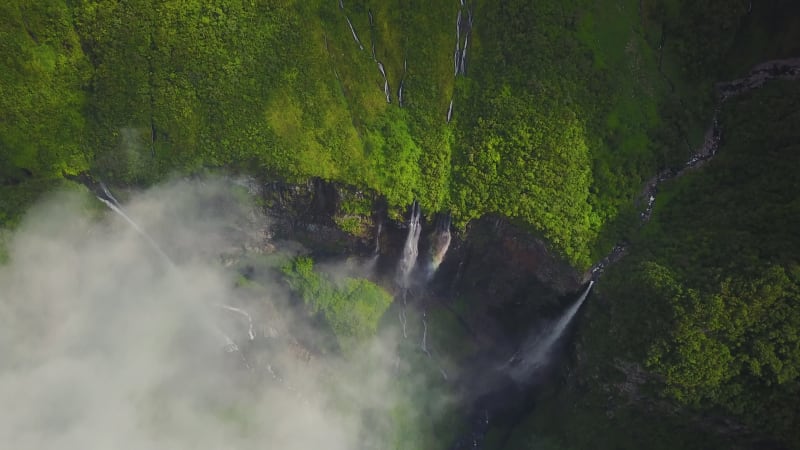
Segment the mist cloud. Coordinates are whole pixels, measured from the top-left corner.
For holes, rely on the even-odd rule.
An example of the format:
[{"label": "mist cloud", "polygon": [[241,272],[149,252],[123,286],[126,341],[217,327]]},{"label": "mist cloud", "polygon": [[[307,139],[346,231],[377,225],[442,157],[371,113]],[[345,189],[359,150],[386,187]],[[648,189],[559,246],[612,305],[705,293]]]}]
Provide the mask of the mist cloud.
[{"label": "mist cloud", "polygon": [[[359,360],[305,356],[295,336],[309,328],[288,318],[293,315],[282,306],[287,294],[278,280],[261,279],[262,289],[237,288],[237,273],[222,264],[260,251],[268,221],[258,210],[232,193],[230,184],[208,181],[173,183],[134,196],[123,205],[130,216],[148,232],[173,262],[166,261],[131,227],[116,215],[99,210],[97,202],[87,193],[57,193],[33,209],[9,241],[10,262],[0,268],[0,442],[8,449],[220,449],[224,448],[351,449],[378,438],[362,425],[364,415],[391,402],[391,345],[378,341],[369,344]],[[253,318],[256,340],[249,340],[246,317],[220,305],[245,309]],[[227,339],[233,340],[241,351],[234,351]]]}]

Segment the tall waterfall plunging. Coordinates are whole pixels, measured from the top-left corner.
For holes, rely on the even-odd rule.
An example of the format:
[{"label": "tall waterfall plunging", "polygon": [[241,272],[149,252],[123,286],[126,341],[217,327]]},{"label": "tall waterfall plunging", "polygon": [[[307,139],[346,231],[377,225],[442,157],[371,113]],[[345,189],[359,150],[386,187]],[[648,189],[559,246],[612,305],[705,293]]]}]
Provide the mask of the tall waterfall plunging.
[{"label": "tall waterfall plunging", "polygon": [[590,281],[588,285],[579,298],[564,313],[557,321],[549,325],[542,331],[526,339],[522,346],[512,357],[506,365],[509,376],[519,383],[527,383],[536,370],[541,367],[548,361],[551,351],[568,326],[587,297],[595,281]]},{"label": "tall waterfall plunging", "polygon": [[431,241],[429,259],[426,269],[426,278],[431,279],[441,264],[448,250],[451,240],[450,226],[451,224],[451,217],[448,213],[444,218],[441,218],[437,225],[437,228],[431,236]]},{"label": "tall waterfall plunging", "polygon": [[398,267],[396,281],[400,288],[404,290],[408,288],[410,284],[410,277],[416,263],[418,255],[418,244],[421,232],[420,219],[420,208],[418,203],[414,201],[408,225],[408,234],[403,248],[403,252]]}]

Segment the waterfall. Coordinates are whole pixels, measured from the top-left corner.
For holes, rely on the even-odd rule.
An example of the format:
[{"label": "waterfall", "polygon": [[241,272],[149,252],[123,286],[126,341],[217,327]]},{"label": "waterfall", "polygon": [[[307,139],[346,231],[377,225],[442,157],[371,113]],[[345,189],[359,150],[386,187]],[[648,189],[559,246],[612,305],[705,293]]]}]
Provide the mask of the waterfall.
[{"label": "waterfall", "polygon": [[461,32],[462,12],[460,8],[457,15],[456,26],[457,45],[460,40]]},{"label": "waterfall", "polygon": [[[639,212],[641,224],[647,223],[651,217],[659,186],[664,182],[681,176],[691,170],[700,167],[716,155],[721,144],[722,132],[719,116],[722,104],[731,98],[761,87],[768,81],[773,79],[784,80],[800,80],[800,58],[795,58],[772,60],[761,63],[752,68],[748,74],[743,78],[716,84],[717,102],[711,119],[711,123],[705,134],[703,143],[692,154],[682,167],[668,167],[657,174],[647,182],[640,197],[644,202],[644,209]],[[603,258],[592,267],[590,275],[596,281],[603,273],[607,267],[616,262],[625,255],[628,243],[623,241],[619,243]]]},{"label": "waterfall", "polygon": [[398,93],[398,103],[399,107],[403,107],[403,98],[404,86],[404,82],[407,72],[407,58],[404,57],[403,68],[403,73],[399,84]]},{"label": "waterfall", "polygon": [[[465,2],[462,1],[456,19],[456,43],[454,55],[454,76],[462,75],[466,75],[466,57],[469,35],[471,32],[473,21],[472,8],[465,5]],[[466,11],[467,19],[463,21],[463,12]],[[463,44],[461,44],[461,37],[464,36]]]},{"label": "waterfall", "polygon": [[421,227],[419,222],[420,216],[420,207],[415,200],[412,206],[411,216],[408,225],[408,234],[404,246],[402,255],[399,264],[397,274],[397,284],[404,290],[409,287],[410,277],[415,265],[418,254],[418,244],[421,231]]},{"label": "waterfall", "polygon": [[391,103],[391,93],[385,68],[381,61],[377,61],[377,65],[380,72],[384,80],[384,94],[386,98],[387,103]]},{"label": "waterfall", "polygon": [[358,36],[357,35],[356,31],[349,18],[349,17],[345,16],[346,20],[353,37],[355,42],[358,44],[359,48],[363,51],[364,48]]},{"label": "waterfall", "polygon": [[454,75],[457,76],[459,72],[459,66],[460,56],[459,58],[460,52],[459,44],[457,41],[456,46],[454,52]]},{"label": "waterfall", "polygon": [[407,330],[406,326],[407,324],[407,320],[405,310],[405,305],[403,305],[403,306],[399,313],[398,312],[398,317],[402,327],[403,338],[407,338]]},{"label": "waterfall", "polygon": [[463,48],[462,48],[458,71],[464,76],[465,75],[466,71],[466,58],[468,42],[469,35],[468,33],[465,37],[464,44]]},{"label": "waterfall", "polygon": [[119,202],[113,195],[102,180],[99,184],[105,196],[116,205],[119,206],[120,204]]},{"label": "waterfall", "polygon": [[551,351],[568,326],[587,297],[595,281],[590,281],[587,287],[573,305],[568,308],[558,320],[535,335],[526,339],[522,347],[512,357],[506,365],[509,374],[516,382],[523,383],[529,381],[534,372],[547,362]]},{"label": "waterfall", "polygon": [[446,122],[449,123],[451,122],[453,111],[453,99],[451,99],[448,109],[446,118]]},{"label": "waterfall", "polygon": [[405,308],[408,288],[410,284],[410,277],[415,265],[418,254],[418,243],[421,231],[421,227],[419,222],[420,216],[420,208],[417,201],[413,201],[412,208],[408,226],[409,230],[398,266],[396,277],[396,283],[400,287],[403,304],[399,313],[399,319],[402,326],[403,337],[408,338],[406,326],[407,322]]},{"label": "waterfall", "polygon": [[[124,212],[121,206],[105,185],[104,183],[100,183],[101,188],[105,197],[96,194],[96,198],[106,205],[110,209],[125,220],[137,233],[145,239],[148,243],[168,264],[170,268],[174,268],[175,264],[150,235],[145,232],[137,223]],[[246,368],[253,369],[239,347],[230,336],[217,326],[215,331],[221,338],[224,342],[223,348],[227,353],[238,352],[240,355]],[[251,316],[246,311],[227,305],[217,305],[223,308],[244,315],[248,318],[249,324],[248,334],[251,340],[255,338]]]},{"label": "waterfall", "polygon": [[251,341],[255,339],[255,335],[254,330],[252,316],[246,311],[240,308],[235,307],[225,304],[219,303],[221,304],[216,305],[220,308],[236,313],[245,317],[248,321],[248,336]]},{"label": "waterfall", "polygon": [[[171,265],[173,265],[172,261],[155,241],[134,221],[113,201],[97,196],[97,198],[126,221],[136,232],[142,236],[161,257]],[[113,199],[113,197],[109,193],[109,198]]]},{"label": "waterfall", "polygon": [[448,213],[443,220],[442,218],[437,225],[437,229],[432,236],[430,250],[430,259],[426,271],[426,275],[428,279],[431,279],[442,262],[450,245],[451,239],[450,227],[451,221],[451,215]]},{"label": "waterfall", "polygon": [[375,255],[379,255],[380,253],[380,240],[382,229],[382,223],[378,223],[376,232],[375,243],[373,254]]},{"label": "waterfall", "polygon": [[403,97],[404,81],[402,78],[399,85],[397,96],[398,96],[398,105],[403,108]]}]

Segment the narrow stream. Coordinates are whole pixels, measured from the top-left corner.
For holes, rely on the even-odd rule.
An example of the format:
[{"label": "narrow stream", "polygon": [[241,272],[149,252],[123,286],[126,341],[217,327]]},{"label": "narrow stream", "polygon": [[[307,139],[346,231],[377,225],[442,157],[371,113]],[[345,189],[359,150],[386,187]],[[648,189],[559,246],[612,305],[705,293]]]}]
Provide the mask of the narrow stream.
[{"label": "narrow stream", "polygon": [[[689,171],[700,167],[713,158],[718,152],[723,133],[719,120],[719,113],[724,102],[734,97],[761,87],[769,80],[800,80],[800,58],[772,60],[756,65],[745,77],[727,82],[717,83],[716,88],[718,101],[711,119],[711,124],[706,132],[703,143],[681,168],[668,168],[662,171],[648,181],[640,197],[646,200],[645,207],[640,213],[640,220],[643,225],[650,220],[655,202],[659,191],[658,187],[664,182],[681,176]],[[626,254],[628,242],[620,242],[612,249],[610,253],[595,264],[590,271],[591,279],[597,280],[608,266],[620,260]]]}]

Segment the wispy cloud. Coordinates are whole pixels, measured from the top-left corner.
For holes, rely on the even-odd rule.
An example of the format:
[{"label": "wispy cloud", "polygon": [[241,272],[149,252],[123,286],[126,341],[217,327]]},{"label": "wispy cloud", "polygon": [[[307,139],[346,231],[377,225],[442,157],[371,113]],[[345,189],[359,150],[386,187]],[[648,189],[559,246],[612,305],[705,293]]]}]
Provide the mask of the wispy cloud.
[{"label": "wispy cloud", "polygon": [[[365,344],[365,351],[355,359],[309,354],[303,347],[304,333],[314,333],[306,324],[289,319],[284,286],[263,276],[259,289],[236,288],[237,274],[220,263],[220,254],[236,259],[246,251],[257,253],[268,221],[221,182],[172,183],[134,196],[122,206],[173,262],[165,261],[131,226],[112,213],[99,218],[87,194],[59,193],[33,209],[9,241],[10,262],[0,269],[0,440],[8,449],[220,449],[225,448],[350,449],[383,439],[363,421],[370,411],[389,411],[393,398],[393,344],[380,340]],[[247,317],[220,304],[242,309],[252,316],[255,339],[251,340]],[[232,351],[226,336],[235,342],[240,351]]]}]

